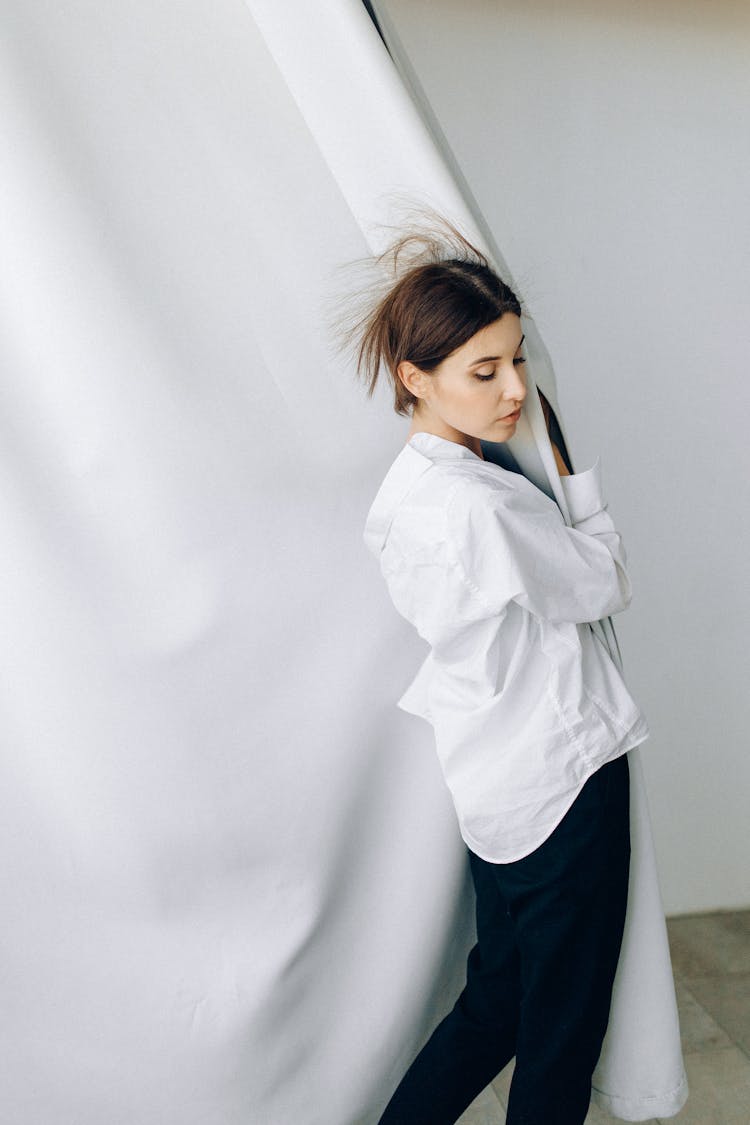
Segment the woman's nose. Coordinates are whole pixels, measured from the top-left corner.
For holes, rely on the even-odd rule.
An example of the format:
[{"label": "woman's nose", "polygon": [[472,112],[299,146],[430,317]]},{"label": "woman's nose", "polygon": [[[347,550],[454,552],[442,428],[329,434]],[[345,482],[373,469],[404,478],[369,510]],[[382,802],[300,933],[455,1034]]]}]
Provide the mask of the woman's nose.
[{"label": "woman's nose", "polygon": [[525,381],[522,374],[515,368],[513,370],[513,376],[509,378],[504,389],[505,397],[512,400],[522,402],[525,398],[527,393]]}]

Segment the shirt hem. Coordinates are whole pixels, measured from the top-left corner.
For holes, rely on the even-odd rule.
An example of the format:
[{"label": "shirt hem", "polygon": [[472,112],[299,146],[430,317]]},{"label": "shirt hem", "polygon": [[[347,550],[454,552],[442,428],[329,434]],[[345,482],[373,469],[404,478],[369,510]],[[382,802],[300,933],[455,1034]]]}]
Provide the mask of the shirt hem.
[{"label": "shirt hem", "polygon": [[[624,755],[647,739],[650,732],[646,730],[630,738],[626,738],[616,751],[603,759],[591,761],[585,758],[587,769],[577,786],[571,791],[570,800],[566,801],[562,810],[540,839],[536,840],[529,846],[523,845],[521,850],[515,849],[511,853],[498,856],[488,854],[459,820],[459,828],[463,840],[473,853],[486,862],[500,864],[515,862],[526,857],[543,844],[562,821],[590,777],[600,768]],[[635,730],[643,720],[639,719],[630,730]]]}]

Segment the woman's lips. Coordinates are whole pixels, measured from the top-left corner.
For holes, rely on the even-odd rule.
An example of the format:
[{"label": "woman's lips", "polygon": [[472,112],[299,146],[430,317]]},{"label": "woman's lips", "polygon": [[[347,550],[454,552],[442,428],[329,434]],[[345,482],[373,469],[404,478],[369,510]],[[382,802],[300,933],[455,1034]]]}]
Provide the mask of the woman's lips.
[{"label": "woman's lips", "polygon": [[520,418],[521,411],[519,410],[512,414],[504,416],[499,420],[506,423],[510,423],[516,421]]}]

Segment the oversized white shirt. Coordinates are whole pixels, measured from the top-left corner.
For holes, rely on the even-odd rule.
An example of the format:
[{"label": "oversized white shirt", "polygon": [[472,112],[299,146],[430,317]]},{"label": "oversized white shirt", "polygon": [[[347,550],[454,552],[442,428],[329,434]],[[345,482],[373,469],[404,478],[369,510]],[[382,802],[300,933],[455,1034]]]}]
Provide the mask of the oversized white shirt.
[{"label": "oversized white shirt", "polygon": [[647,739],[650,729],[604,645],[588,623],[624,610],[632,599],[624,547],[603,499],[599,458],[591,469],[561,478],[573,526],[568,528],[556,503],[522,475],[486,461],[465,446],[425,432],[417,432],[397,456],[379,488],[365,521],[364,542],[378,559],[394,606],[430,645],[430,652],[396,705],[433,725],[437,751],[466,845],[490,862],[511,862],[531,852],[549,836],[594,770]]}]

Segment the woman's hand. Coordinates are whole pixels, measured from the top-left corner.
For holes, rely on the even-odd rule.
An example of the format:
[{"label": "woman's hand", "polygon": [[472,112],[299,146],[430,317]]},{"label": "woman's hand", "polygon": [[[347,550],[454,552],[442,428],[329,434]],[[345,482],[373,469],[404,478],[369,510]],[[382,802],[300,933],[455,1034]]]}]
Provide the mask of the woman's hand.
[{"label": "woman's hand", "polygon": [[537,388],[544,415],[546,426],[559,475],[562,476],[570,475],[567,467],[564,462],[557,446],[552,439],[551,430],[551,409],[546,399],[540,390]]}]

